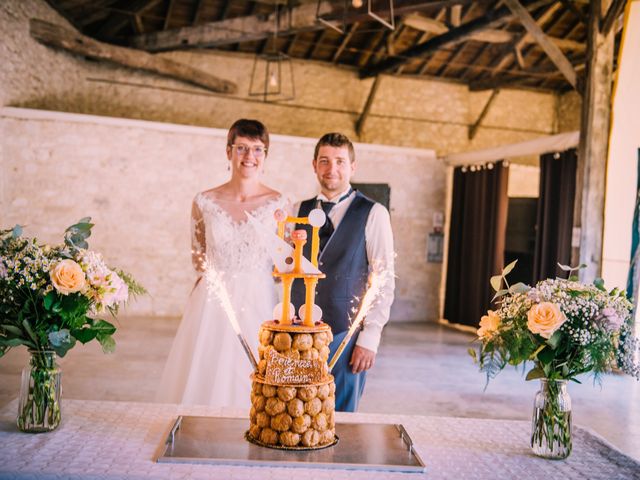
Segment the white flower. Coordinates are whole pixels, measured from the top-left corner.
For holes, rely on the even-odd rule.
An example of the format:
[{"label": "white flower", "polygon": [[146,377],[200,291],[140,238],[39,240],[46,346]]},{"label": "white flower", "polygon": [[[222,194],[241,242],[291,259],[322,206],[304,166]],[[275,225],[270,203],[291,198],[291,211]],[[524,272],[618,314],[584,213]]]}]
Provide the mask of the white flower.
[{"label": "white flower", "polygon": [[112,306],[125,301],[128,299],[128,286],[115,271],[109,274],[109,281],[101,302],[105,308],[106,307]]}]

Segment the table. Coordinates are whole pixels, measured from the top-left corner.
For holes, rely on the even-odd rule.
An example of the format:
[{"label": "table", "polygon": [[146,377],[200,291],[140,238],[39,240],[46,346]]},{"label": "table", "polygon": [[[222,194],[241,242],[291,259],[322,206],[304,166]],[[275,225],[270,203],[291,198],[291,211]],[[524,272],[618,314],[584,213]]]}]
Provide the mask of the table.
[{"label": "table", "polygon": [[550,461],[533,456],[528,445],[531,424],[525,421],[351,413],[337,413],[338,422],[402,423],[414,441],[417,451],[427,466],[426,473],[416,474],[367,471],[187,464],[159,464],[154,461],[170,427],[178,415],[193,415],[243,417],[243,412],[238,410],[163,404],[75,400],[63,399],[62,425],[56,431],[43,434],[25,434],[16,430],[15,423],[18,404],[14,401],[0,411],[0,478],[65,479],[194,479],[360,479],[364,480],[391,479],[553,479],[640,479],[640,463],[620,452],[594,433],[574,426],[574,447],[570,457],[562,461]]}]

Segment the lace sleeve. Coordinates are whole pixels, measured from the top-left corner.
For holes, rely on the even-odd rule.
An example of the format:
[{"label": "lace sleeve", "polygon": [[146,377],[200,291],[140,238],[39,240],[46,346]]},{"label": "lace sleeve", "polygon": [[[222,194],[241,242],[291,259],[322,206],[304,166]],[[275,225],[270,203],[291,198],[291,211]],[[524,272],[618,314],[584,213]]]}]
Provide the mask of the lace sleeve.
[{"label": "lace sleeve", "polygon": [[195,199],[192,204],[191,221],[192,265],[197,272],[204,272],[205,268],[206,247],[205,226],[202,212]]}]

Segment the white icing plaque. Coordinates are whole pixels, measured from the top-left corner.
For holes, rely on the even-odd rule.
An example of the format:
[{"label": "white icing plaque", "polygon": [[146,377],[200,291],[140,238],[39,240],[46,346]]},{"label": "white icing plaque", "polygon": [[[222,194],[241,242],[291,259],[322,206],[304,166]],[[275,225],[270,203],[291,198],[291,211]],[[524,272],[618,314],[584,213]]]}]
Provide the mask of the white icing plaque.
[{"label": "white icing plaque", "polygon": [[266,355],[267,365],[265,375],[265,381],[270,384],[277,385],[291,385],[310,384],[321,383],[323,375],[323,362],[320,360],[298,360],[287,357],[279,353],[271,348]]}]

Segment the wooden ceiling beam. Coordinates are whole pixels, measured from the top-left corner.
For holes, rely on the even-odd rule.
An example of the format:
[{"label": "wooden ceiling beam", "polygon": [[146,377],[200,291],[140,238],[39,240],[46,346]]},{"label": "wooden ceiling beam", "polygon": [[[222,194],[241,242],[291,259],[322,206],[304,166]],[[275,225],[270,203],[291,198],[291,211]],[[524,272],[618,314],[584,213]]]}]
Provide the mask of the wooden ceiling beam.
[{"label": "wooden ceiling beam", "polygon": [[[236,43],[263,39],[273,31],[275,22],[274,14],[265,18],[265,14],[239,17],[229,19],[223,18],[215,22],[204,23],[200,25],[135,36],[130,39],[130,46],[149,51],[158,51],[178,49],[193,47],[214,47]],[[317,2],[305,2],[291,9],[291,29],[280,31],[284,34],[293,34],[297,32],[324,30],[325,26],[316,21]],[[395,0],[394,13],[399,16],[415,11],[422,11],[447,6],[471,4],[472,0],[423,1],[416,0]],[[371,17],[365,12],[356,11],[346,17],[347,24],[371,21]],[[323,0],[321,4],[320,13],[324,18],[330,20],[337,15],[334,11],[330,0]],[[225,17],[228,9],[232,2],[228,1],[225,5],[222,16]],[[382,16],[389,13],[383,9],[376,13]]]},{"label": "wooden ceiling beam", "polygon": [[311,53],[309,54],[308,58],[313,59],[313,58],[318,52],[322,47],[322,43],[324,40],[328,32],[329,31],[325,29],[320,32],[318,32],[318,36],[316,38],[312,47]]},{"label": "wooden ceiling beam", "polygon": [[363,133],[365,124],[371,110],[375,96],[379,86],[381,77],[377,76],[374,80],[368,95],[363,111],[356,122],[355,129],[357,134],[360,139]]},{"label": "wooden ceiling beam", "polygon": [[171,18],[173,14],[176,2],[176,0],[169,0],[169,2],[165,16],[164,24],[163,26],[163,30],[168,30],[171,23]]},{"label": "wooden ceiling beam", "polygon": [[332,63],[337,63],[340,56],[350,41],[360,24],[359,22],[354,22],[351,26],[347,34],[343,38],[334,55],[332,59]]},{"label": "wooden ceiling beam", "polygon": [[120,12],[112,14],[105,24],[102,25],[95,36],[99,38],[109,39],[113,37],[128,24],[133,16],[137,15],[141,15],[146,11],[154,7],[163,0],[135,0],[128,10],[126,14]]},{"label": "wooden ceiling beam", "polygon": [[362,52],[357,62],[359,68],[361,68],[368,64],[369,61],[372,56],[384,42],[385,35],[386,31],[381,30],[376,32],[374,36],[370,42],[371,48],[368,48]]},{"label": "wooden ceiling beam", "polygon": [[[530,39],[529,33],[527,32],[516,37],[511,45],[507,46],[499,55],[496,62],[491,66],[493,70],[492,76],[503,69],[516,59],[517,51],[520,51]],[[560,3],[554,2],[541,14],[536,18],[536,22],[542,29],[547,22],[548,23],[553,16],[560,8]]]},{"label": "wooden ceiling beam", "polygon": [[[431,56],[425,60],[422,66],[419,71],[419,75],[424,75],[428,69],[433,56]],[[445,17],[447,12],[447,8],[442,8],[435,17],[435,20],[439,21]],[[416,44],[421,44],[427,41],[430,35],[430,32],[425,32],[420,38]]]},{"label": "wooden ceiling beam", "polygon": [[144,26],[142,21],[142,17],[139,15],[134,15],[132,19],[133,27],[137,34],[143,34],[144,32]]},{"label": "wooden ceiling beam", "polygon": [[[432,38],[421,44],[413,46],[398,56],[387,59],[374,66],[363,69],[360,74],[362,78],[367,78],[392,70],[416,57],[424,57],[440,49],[453,46],[467,40],[476,32],[496,27],[512,16],[512,12],[506,6],[499,9],[491,9],[484,15],[460,26],[452,29],[445,33]],[[531,4],[535,2],[530,1],[525,1],[526,4]]]},{"label": "wooden ceiling beam", "polygon": [[42,44],[93,59],[105,61],[134,69],[146,71],[199,86],[211,91],[222,93],[235,93],[238,87],[235,83],[219,78],[190,66],[163,57],[132,49],[110,45],[90,38],[70,29],[38,19],[30,19],[30,35]]},{"label": "wooden ceiling beam", "polygon": [[623,13],[626,2],[626,0],[613,0],[610,5],[601,23],[600,28],[602,35],[607,36],[611,30],[617,18]]},{"label": "wooden ceiling beam", "polygon": [[204,10],[204,7],[206,3],[206,0],[198,0],[196,6],[194,15],[191,23],[193,27],[194,26],[199,24],[202,23],[202,19]]},{"label": "wooden ceiling beam", "polygon": [[560,0],[564,7],[568,10],[572,12],[580,21],[582,23],[586,25],[588,24],[588,19],[586,15],[579,9],[572,0]]},{"label": "wooden ceiling beam", "polygon": [[[220,20],[203,24],[196,26],[186,27],[133,37],[130,42],[133,47],[153,52],[192,47],[214,47],[250,41],[262,40],[275,33],[276,13],[268,15],[250,15]],[[291,10],[291,28],[279,31],[284,34],[291,34],[299,32],[322,30],[324,27],[316,22],[316,4],[303,4]],[[332,9],[331,4],[324,1],[320,11],[330,13]],[[286,11],[279,14],[288,17]]]},{"label": "wooden ceiling beam", "polygon": [[[456,50],[450,54],[446,62],[444,62],[440,69],[436,72],[436,76],[446,76],[447,73],[451,65],[461,56],[464,49],[466,45],[464,44],[458,46]],[[475,10],[477,5],[478,4],[471,4],[462,15],[461,22],[466,23]]]},{"label": "wooden ceiling beam", "polygon": [[571,64],[559,48],[547,37],[543,31],[523,5],[517,0],[503,0],[503,2],[513,13],[517,17],[527,30],[535,39],[551,60],[563,74],[569,83],[576,89],[577,84],[577,75]]}]

